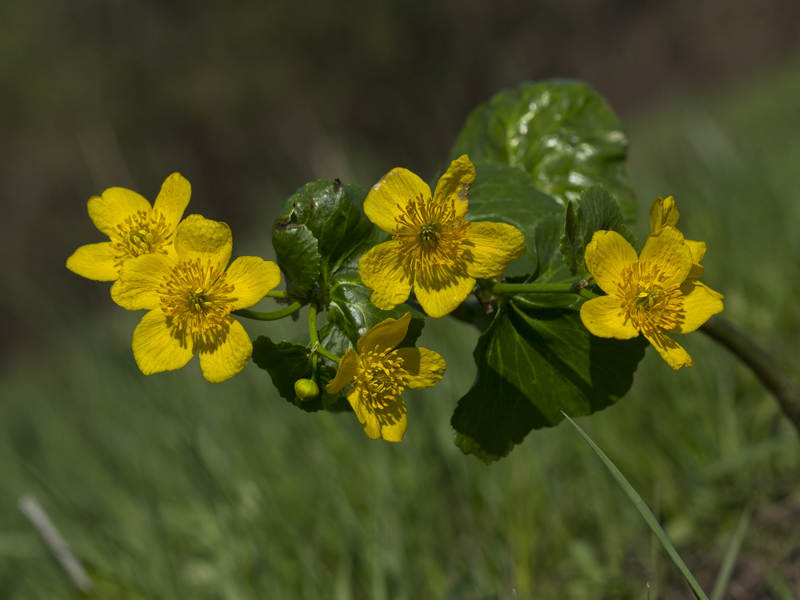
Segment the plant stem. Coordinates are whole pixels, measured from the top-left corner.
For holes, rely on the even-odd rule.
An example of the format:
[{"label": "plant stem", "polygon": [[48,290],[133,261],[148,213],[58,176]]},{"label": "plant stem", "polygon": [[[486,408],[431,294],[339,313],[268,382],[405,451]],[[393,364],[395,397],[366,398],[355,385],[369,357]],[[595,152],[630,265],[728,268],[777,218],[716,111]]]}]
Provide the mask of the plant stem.
[{"label": "plant stem", "polygon": [[294,302],[294,303],[281,310],[273,312],[257,312],[244,309],[235,310],[231,314],[241,317],[261,321],[272,321],[281,319],[291,315],[301,309],[303,305],[299,302]]},{"label": "plant stem", "polygon": [[787,375],[764,350],[757,345],[753,340],[727,320],[718,316],[713,316],[699,329],[727,348],[747,365],[777,400],[785,414],[793,424],[800,435],[800,395]]},{"label": "plant stem", "polygon": [[572,293],[587,299],[591,299],[599,297],[586,288],[578,287],[573,284],[534,284],[512,283],[496,283],[491,287],[491,292],[497,294],[541,293]]},{"label": "plant stem", "polygon": [[316,353],[320,354],[325,357],[337,363],[341,362],[341,357],[336,356],[321,346],[317,346]]},{"label": "plant stem", "polygon": [[316,317],[318,309],[315,303],[313,302],[309,305],[308,323],[310,340],[312,349],[319,342],[318,333],[316,325]]},{"label": "plant stem", "polygon": [[[312,350],[312,354],[317,353],[337,363],[340,363],[341,358],[333,354],[320,345],[319,342],[318,332],[316,326],[316,317],[318,309],[316,305],[312,302],[309,308],[309,317],[308,317],[310,341]],[[316,366],[316,359],[312,359],[314,369]]]},{"label": "plant stem", "polygon": [[274,290],[267,293],[265,297],[280,298],[287,298],[288,296],[287,292],[285,291],[280,291]]}]

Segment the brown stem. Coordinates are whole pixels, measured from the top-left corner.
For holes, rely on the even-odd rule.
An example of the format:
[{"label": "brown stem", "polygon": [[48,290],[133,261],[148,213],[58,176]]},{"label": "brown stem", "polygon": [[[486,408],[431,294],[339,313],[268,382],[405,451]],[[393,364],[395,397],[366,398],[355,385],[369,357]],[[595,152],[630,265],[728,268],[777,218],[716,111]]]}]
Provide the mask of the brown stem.
[{"label": "brown stem", "polygon": [[790,379],[782,369],[753,340],[727,320],[718,316],[712,316],[710,320],[699,329],[730,350],[751,369],[761,382],[776,398],[785,414],[793,424],[800,435],[800,395]]}]

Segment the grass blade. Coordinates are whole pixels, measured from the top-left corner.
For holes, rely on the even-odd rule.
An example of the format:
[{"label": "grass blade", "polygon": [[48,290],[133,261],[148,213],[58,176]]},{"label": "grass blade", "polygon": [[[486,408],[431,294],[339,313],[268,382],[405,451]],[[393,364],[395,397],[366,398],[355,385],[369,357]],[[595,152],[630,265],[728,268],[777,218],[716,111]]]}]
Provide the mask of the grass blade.
[{"label": "grass blade", "polygon": [[681,571],[698,600],[708,600],[708,598],[688,568],[680,557],[666,534],[647,505],[614,464],[573,420],[562,411],[565,417],[595,451],[617,482],[640,512],[666,551]]},{"label": "grass blade", "polygon": [[713,589],[711,595],[711,600],[722,600],[724,594],[730,581],[739,553],[743,539],[748,527],[752,513],[752,507],[748,506],[744,511],[741,517],[725,555]]}]

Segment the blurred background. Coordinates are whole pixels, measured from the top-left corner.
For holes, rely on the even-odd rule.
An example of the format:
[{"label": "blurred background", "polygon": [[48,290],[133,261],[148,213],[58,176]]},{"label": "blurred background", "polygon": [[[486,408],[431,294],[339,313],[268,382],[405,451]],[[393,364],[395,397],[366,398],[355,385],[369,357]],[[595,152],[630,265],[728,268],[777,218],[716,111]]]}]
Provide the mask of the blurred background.
[{"label": "blurred background", "polygon": [[[102,598],[510,598],[514,587],[522,598],[684,598],[689,592],[632,507],[576,433],[563,427],[534,433],[503,462],[487,467],[452,446],[448,416],[475,376],[471,353],[478,333],[460,323],[429,322],[420,345],[436,348],[448,359],[449,372],[435,394],[408,395],[410,430],[400,446],[369,442],[352,415],[305,415],[273,393],[266,374],[251,366],[230,382],[215,386],[203,381],[196,364],[179,372],[145,378],[134,364],[129,341],[140,316],[113,305],[106,284],[84,280],[65,269],[65,260],[78,246],[103,240],[86,213],[86,200],[110,186],[130,187],[153,201],[166,176],[177,170],[193,184],[189,212],[228,222],[234,231],[234,253],[272,257],[269,231],[283,201],[305,182],[335,177],[367,187],[393,167],[406,166],[427,180],[444,165],[451,145],[470,110],[503,87],[553,77],[583,78],[602,92],[630,129],[630,168],[643,216],[656,195],[677,197],[684,234],[708,242],[705,282],[726,295],[726,316],[757,338],[797,380],[800,277],[800,109],[800,11],[795,0],[672,2],[612,0],[308,2],[108,1],[3,0],[0,11],[0,250],[5,259],[0,350],[0,598],[80,597],[15,506],[24,492],[37,496],[89,570]],[[709,592],[741,514],[754,510],[728,593],[733,598],[800,598],[800,444],[771,399],[726,352],[698,333],[686,342],[696,366],[674,374],[650,350],[631,393],[615,407],[581,422],[653,507],[691,568]],[[252,335],[291,338],[304,329],[284,322],[247,325]]]}]

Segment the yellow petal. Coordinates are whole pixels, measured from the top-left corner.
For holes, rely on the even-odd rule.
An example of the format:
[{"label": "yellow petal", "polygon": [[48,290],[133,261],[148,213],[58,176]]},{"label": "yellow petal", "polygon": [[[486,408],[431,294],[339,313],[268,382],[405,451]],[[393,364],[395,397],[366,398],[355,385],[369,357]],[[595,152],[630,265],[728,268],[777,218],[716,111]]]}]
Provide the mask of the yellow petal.
[{"label": "yellow petal", "polygon": [[233,285],[234,289],[232,294],[235,299],[233,303],[234,309],[250,307],[259,301],[270,291],[279,285],[281,277],[279,267],[273,262],[264,260],[259,257],[238,257],[227,270],[226,283]]},{"label": "yellow petal", "polygon": [[365,213],[371,221],[386,232],[393,233],[396,226],[395,217],[400,215],[409,201],[414,200],[418,197],[431,198],[431,192],[429,186],[418,176],[404,168],[395,168],[384,176],[369,192],[363,206]]},{"label": "yellow petal", "polygon": [[122,266],[118,283],[113,286],[111,292],[113,301],[128,310],[155,309],[160,307],[161,298],[157,290],[165,285],[171,274],[171,269],[175,264],[166,256],[159,254],[147,254],[126,261]]},{"label": "yellow petal", "polygon": [[700,242],[688,240],[684,240],[691,253],[693,265],[687,278],[699,278],[704,272],[704,267],[700,264],[706,251],[706,246],[705,242]]},{"label": "yellow petal", "polygon": [[167,178],[163,184],[159,194],[155,201],[153,208],[163,214],[167,223],[172,231],[177,227],[190,200],[191,192],[191,187],[189,182],[178,173],[174,173]]},{"label": "yellow petal", "polygon": [[198,344],[201,368],[205,378],[212,383],[218,383],[229,379],[240,372],[247,364],[252,354],[253,347],[248,334],[240,323],[229,316],[228,328],[222,339],[211,344],[207,343]]},{"label": "yellow petal", "polygon": [[357,350],[359,354],[363,354],[369,351],[374,351],[379,352],[383,350],[391,349],[398,345],[405,337],[408,329],[412,314],[408,312],[398,319],[389,318],[376,325],[359,338],[357,345]]},{"label": "yellow petal", "polygon": [[327,384],[326,389],[328,393],[333,394],[337,393],[342,390],[345,386],[353,382],[358,370],[359,360],[358,355],[355,350],[351,348],[346,351],[339,364],[336,376]]},{"label": "yellow petal", "polygon": [[716,298],[721,300],[724,299],[724,295],[720,293],[713,290],[701,282],[696,280],[692,280],[692,283],[705,289],[709,293]]},{"label": "yellow petal", "polygon": [[354,387],[354,389],[348,394],[347,398],[359,421],[364,427],[365,433],[372,439],[377,439],[381,437],[380,423],[375,415],[361,400],[361,392],[358,387]]},{"label": "yellow petal", "polygon": [[622,271],[636,262],[638,257],[634,248],[627,240],[617,232],[600,230],[594,233],[593,238],[587,246],[585,252],[586,265],[598,286],[607,293],[612,293],[616,288],[616,284],[621,281]]},{"label": "yellow petal", "polygon": [[391,442],[401,442],[407,426],[407,409],[405,404],[401,398],[396,401],[390,401],[387,407],[378,409],[374,413],[374,417],[377,421],[380,429],[380,436],[385,440]]},{"label": "yellow petal", "polygon": [[647,240],[640,256],[640,263],[648,262],[659,267],[666,277],[663,283],[665,287],[677,283],[682,283],[687,278],[692,266],[692,260],[691,253],[681,233],[673,227],[667,226],[657,233],[650,235]]},{"label": "yellow petal", "polygon": [[475,285],[475,279],[466,274],[466,265],[457,265],[452,267],[443,266],[428,273],[418,274],[414,285],[414,289],[417,300],[428,315],[435,318],[440,318],[450,313],[462,303],[472,291]]},{"label": "yellow petal", "polygon": [[487,222],[471,222],[467,231],[467,240],[460,246],[464,251],[464,259],[467,264],[467,271],[470,276],[476,278],[488,278],[500,276],[504,273],[510,263],[524,254],[526,250],[525,238],[521,231],[512,225]]},{"label": "yellow petal", "polygon": [[670,226],[675,227],[679,218],[679,214],[676,208],[674,198],[670,196],[665,199],[659,197],[652,203],[650,211],[650,217],[651,233],[657,233],[666,226]]},{"label": "yellow petal", "polygon": [[169,325],[166,315],[159,309],[155,309],[146,314],[134,331],[132,345],[135,359],[142,372],[146,375],[160,372],[176,370],[184,366],[194,356],[194,350],[191,339]]},{"label": "yellow petal", "polygon": [[612,296],[602,296],[584,303],[581,307],[580,316],[583,323],[589,332],[596,336],[605,338],[628,339],[637,337],[639,333],[635,326],[625,318],[620,301]]},{"label": "yellow petal", "polygon": [[705,242],[701,242],[689,240],[684,240],[690,251],[692,258],[693,263],[699,264],[703,259],[706,252],[707,247]]},{"label": "yellow petal", "polygon": [[448,169],[438,182],[434,194],[435,201],[440,202],[453,200],[455,205],[457,219],[463,217],[468,209],[468,196],[469,190],[476,178],[475,170],[467,155],[463,155],[457,159],[453,161]]},{"label": "yellow petal", "polygon": [[232,250],[232,235],[229,226],[225,223],[206,219],[200,215],[191,215],[180,223],[176,231],[175,246],[178,255],[181,262],[188,262],[199,258],[204,265],[210,259],[212,266],[218,265],[223,269],[227,266]]},{"label": "yellow petal", "polygon": [[68,259],[66,265],[68,269],[83,277],[98,281],[113,281],[117,279],[119,274],[119,269],[112,254],[110,242],[93,243],[79,247]]},{"label": "yellow petal", "polygon": [[655,334],[648,334],[643,332],[645,336],[656,349],[664,360],[669,364],[672,369],[677,370],[685,366],[687,367],[692,366],[692,361],[690,356],[686,350],[661,330],[657,330]]},{"label": "yellow petal", "polygon": [[393,251],[398,246],[398,242],[391,240],[374,247],[360,258],[358,269],[362,283],[368,288],[374,290],[370,300],[374,305],[383,310],[389,310],[407,300],[412,287],[409,274],[405,272],[399,254]]},{"label": "yellow petal", "polygon": [[112,230],[126,219],[140,211],[149,211],[151,207],[150,203],[143,197],[137,193],[124,188],[114,187],[104,191],[101,196],[93,196],[88,202],[88,211],[90,217],[98,229],[107,235],[112,236]]},{"label": "yellow petal", "polygon": [[446,369],[446,364],[443,358],[436,352],[423,348],[402,348],[395,351],[399,357],[403,359],[402,368],[407,371],[408,375],[404,377],[407,389],[425,389],[436,385],[442,378]]},{"label": "yellow petal", "polygon": [[708,287],[693,281],[687,281],[682,284],[680,289],[683,296],[683,318],[677,326],[665,330],[674,333],[689,333],[694,331],[706,322],[712,315],[720,313],[723,309],[723,304],[720,298]]}]

